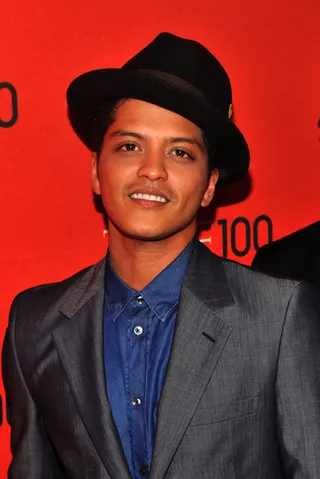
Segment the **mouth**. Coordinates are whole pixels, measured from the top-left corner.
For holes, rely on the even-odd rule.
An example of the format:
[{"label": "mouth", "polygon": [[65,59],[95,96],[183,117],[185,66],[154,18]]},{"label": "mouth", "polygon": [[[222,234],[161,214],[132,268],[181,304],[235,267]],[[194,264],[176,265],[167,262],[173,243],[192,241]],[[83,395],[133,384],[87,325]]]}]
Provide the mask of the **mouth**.
[{"label": "mouth", "polygon": [[139,192],[135,193],[133,193],[129,195],[131,199],[138,200],[142,200],[150,202],[165,203],[169,202],[168,201],[164,196],[160,195],[150,194]]}]

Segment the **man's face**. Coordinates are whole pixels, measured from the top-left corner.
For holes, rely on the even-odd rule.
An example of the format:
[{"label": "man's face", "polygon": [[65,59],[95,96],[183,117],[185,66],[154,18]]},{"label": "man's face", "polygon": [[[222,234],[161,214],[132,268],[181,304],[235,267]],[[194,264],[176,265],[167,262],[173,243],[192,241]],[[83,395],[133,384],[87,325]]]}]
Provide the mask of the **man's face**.
[{"label": "man's face", "polygon": [[107,130],[99,159],[94,154],[92,168],[94,192],[101,195],[108,218],[108,226],[110,234],[114,228],[126,237],[149,241],[162,239],[178,234],[191,238],[196,233],[196,215],[199,207],[209,205],[213,196],[218,173],[215,169],[208,180],[208,158],[201,130],[190,121],[170,111],[146,102],[131,99],[119,104],[115,120]]}]

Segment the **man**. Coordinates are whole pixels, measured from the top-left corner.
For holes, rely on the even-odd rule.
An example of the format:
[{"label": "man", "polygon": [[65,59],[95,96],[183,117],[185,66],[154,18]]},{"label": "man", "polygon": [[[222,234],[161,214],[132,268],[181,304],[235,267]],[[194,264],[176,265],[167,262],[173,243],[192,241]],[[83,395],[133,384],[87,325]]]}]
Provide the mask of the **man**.
[{"label": "man", "polygon": [[319,248],[320,228],[320,220],[273,242],[260,248],[253,260],[253,268],[266,272],[266,273],[298,280],[304,280],[314,284],[320,289],[320,252]]},{"label": "man", "polygon": [[223,479],[318,478],[320,469],[320,317],[320,295],[312,286],[272,278],[216,256],[195,238],[197,210],[211,203],[219,176],[223,182],[235,180],[248,169],[249,157],[246,141],[231,120],[231,89],[228,76],[218,61],[199,43],[162,33],[121,69],[104,69],[82,75],[71,84],[67,95],[71,121],[78,135],[93,152],[92,177],[94,191],[101,196],[108,216],[109,248],[106,259],[60,283],[41,286],[22,293],[14,300],[3,352],[3,372],[12,425],[12,460],[9,478],[80,478]]}]

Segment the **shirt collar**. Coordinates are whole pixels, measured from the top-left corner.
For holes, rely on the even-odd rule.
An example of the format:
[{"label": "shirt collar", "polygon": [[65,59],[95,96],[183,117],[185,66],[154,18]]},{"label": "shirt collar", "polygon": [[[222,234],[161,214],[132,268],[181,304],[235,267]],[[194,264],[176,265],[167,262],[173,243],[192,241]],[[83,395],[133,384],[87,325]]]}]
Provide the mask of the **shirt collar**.
[{"label": "shirt collar", "polygon": [[105,299],[111,321],[115,321],[133,299],[135,300],[141,295],[147,304],[160,321],[164,322],[173,308],[176,306],[179,300],[181,286],[185,273],[193,248],[194,240],[192,240],[180,254],[158,275],[144,288],[140,292],[131,288],[121,280],[113,270],[109,260],[109,254],[107,257],[105,279]]}]

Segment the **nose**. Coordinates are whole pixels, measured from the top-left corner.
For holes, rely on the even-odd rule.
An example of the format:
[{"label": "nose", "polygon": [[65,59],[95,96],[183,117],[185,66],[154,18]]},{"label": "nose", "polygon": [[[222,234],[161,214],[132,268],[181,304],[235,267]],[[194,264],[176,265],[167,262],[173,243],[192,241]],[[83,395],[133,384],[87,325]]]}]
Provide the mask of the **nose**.
[{"label": "nose", "polygon": [[168,177],[168,173],[166,167],[165,156],[162,152],[156,151],[149,151],[144,154],[142,159],[137,172],[137,176],[140,178],[144,177],[151,181],[161,180],[166,181]]}]

